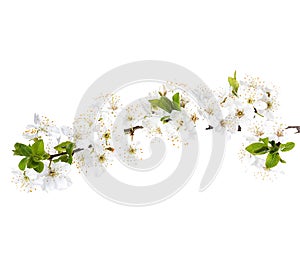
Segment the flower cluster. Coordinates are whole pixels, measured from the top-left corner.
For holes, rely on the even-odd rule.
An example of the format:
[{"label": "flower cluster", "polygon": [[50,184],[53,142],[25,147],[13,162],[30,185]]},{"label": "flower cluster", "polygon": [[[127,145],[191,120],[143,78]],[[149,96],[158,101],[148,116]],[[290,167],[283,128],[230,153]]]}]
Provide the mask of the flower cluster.
[{"label": "flower cluster", "polygon": [[[251,171],[265,179],[278,172],[282,173],[282,167],[279,165],[287,162],[279,154],[294,149],[295,143],[289,141],[291,134],[289,128],[296,128],[299,134],[299,127],[295,126],[288,126],[279,119],[278,108],[279,110],[278,93],[278,89],[275,85],[267,84],[259,78],[247,75],[239,82],[235,71],[233,76],[228,77],[228,86],[221,89],[216,92],[215,97],[205,88],[201,89],[194,93],[198,101],[197,105],[191,104],[191,100],[185,100],[184,105],[179,104],[180,100],[180,96],[184,94],[183,92],[174,94],[171,100],[166,97],[168,90],[159,93],[160,98],[149,100],[153,108],[158,108],[164,112],[160,113],[162,123],[188,124],[187,119],[183,120],[187,112],[196,127],[196,122],[199,118],[206,119],[208,123],[207,130],[214,130],[220,133],[226,133],[229,139],[234,134],[238,133],[243,136],[244,140],[243,147],[239,154],[241,160]],[[172,113],[169,115],[164,115],[168,113]]]},{"label": "flower cluster", "polygon": [[[35,113],[34,118],[34,124],[28,125],[23,133],[23,137],[29,141],[29,144],[17,143],[14,146],[14,155],[22,157],[17,170],[13,170],[12,182],[21,190],[27,192],[31,192],[40,189],[46,191],[50,191],[56,189],[60,190],[65,189],[71,185],[71,180],[68,175],[70,171],[73,160],[74,148],[74,143],[71,142],[73,132],[71,128],[64,126],[59,128],[51,121],[46,117],[41,117]],[[62,141],[62,139],[66,139],[68,141]]]}]

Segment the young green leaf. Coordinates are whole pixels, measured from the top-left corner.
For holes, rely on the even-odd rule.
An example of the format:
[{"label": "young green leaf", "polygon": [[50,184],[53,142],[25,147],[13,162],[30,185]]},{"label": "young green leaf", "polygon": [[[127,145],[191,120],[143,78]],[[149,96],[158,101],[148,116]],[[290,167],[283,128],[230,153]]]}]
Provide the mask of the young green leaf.
[{"label": "young green leaf", "polygon": [[278,162],[279,164],[280,159],[281,159],[279,154],[277,153],[272,153],[274,154],[269,153],[267,156],[265,164],[266,166],[266,168],[272,168],[276,166],[277,166]]},{"label": "young green leaf", "polygon": [[163,95],[160,99],[159,107],[169,113],[171,113],[173,109],[173,105],[171,100],[164,96]]},{"label": "young green leaf", "polygon": [[71,165],[73,161],[73,156],[71,155],[69,155],[67,163]]},{"label": "young green leaf", "polygon": [[35,167],[34,168],[35,171],[39,173],[41,173],[44,169],[44,163],[42,162],[38,162],[37,166]]},{"label": "young green leaf", "polygon": [[72,164],[73,160],[73,156],[68,154],[65,154],[61,156],[56,159],[53,160],[54,163],[60,162],[69,163],[67,164]]},{"label": "young green leaf", "polygon": [[167,123],[171,120],[170,117],[171,116],[164,116],[159,120],[162,121],[163,124]]},{"label": "young green leaf", "polygon": [[156,99],[148,100],[153,108],[155,109],[160,108],[169,113],[170,113],[174,110],[181,111],[180,100],[180,95],[181,94],[177,93],[173,95],[172,100],[172,102],[170,99],[163,95],[159,98],[161,99]]},{"label": "young green leaf", "polygon": [[250,153],[254,155],[261,155],[265,154],[269,152],[269,148],[263,143],[257,142],[258,143],[253,143],[246,147],[246,150]]},{"label": "young green leaf", "polygon": [[69,141],[65,141],[54,147],[54,149],[58,151],[58,153],[66,152],[68,148],[69,149],[72,148],[74,145],[75,144]]},{"label": "young green leaf", "polygon": [[65,154],[55,159],[53,159],[54,164],[55,163],[59,162],[63,162],[68,163],[68,154]]},{"label": "young green leaf", "polygon": [[172,98],[173,102],[174,102],[180,105],[180,95],[178,92],[174,94]]},{"label": "young green leaf", "polygon": [[180,104],[174,103],[176,102],[172,102],[173,111],[174,110],[181,111],[181,107]]},{"label": "young green leaf", "polygon": [[273,153],[278,153],[279,149],[279,147],[276,143],[275,145],[271,147],[269,152],[272,154]]},{"label": "young green leaf", "polygon": [[282,144],[280,145],[280,149],[282,152],[286,152],[291,150],[295,147],[295,143],[293,142],[288,142],[284,144]]},{"label": "young green leaf", "polygon": [[173,108],[178,111],[181,111],[180,99],[180,95],[181,94],[178,93],[174,94],[172,98],[173,102]]},{"label": "young green leaf", "polygon": [[32,154],[32,150],[31,147],[21,143],[17,143],[14,145],[15,149],[13,150],[14,154],[14,155],[23,156],[27,157],[31,155]]},{"label": "young green leaf", "polygon": [[43,156],[45,153],[44,147],[44,143],[42,139],[38,140],[33,144],[31,148],[32,150],[32,154],[38,156]]},{"label": "young green leaf", "polygon": [[153,100],[148,100],[153,108],[156,109],[160,106],[159,105],[160,100],[158,99],[151,99]]},{"label": "young green leaf", "polygon": [[49,154],[45,152],[41,157],[40,155],[40,160],[46,160],[50,158],[50,154]]},{"label": "young green leaf", "polygon": [[269,142],[269,138],[267,137],[265,138],[260,138],[259,141],[262,142],[267,146],[268,146]]},{"label": "young green leaf", "polygon": [[21,161],[20,161],[18,166],[20,170],[24,171],[25,170],[27,165],[28,157],[23,158]]},{"label": "young green leaf", "polygon": [[69,155],[70,156],[74,155],[73,154],[73,151],[75,144],[71,142],[69,142],[69,143],[66,147],[66,151]]},{"label": "young green leaf", "polygon": [[282,163],[286,163],[286,161],[280,158],[280,162]]},{"label": "young green leaf", "polygon": [[232,93],[236,96],[238,96],[238,92],[239,84],[236,78],[236,70],[234,73],[234,77],[228,77],[228,81],[230,86],[232,89]]},{"label": "young green leaf", "polygon": [[39,166],[40,161],[35,160],[33,157],[30,157],[27,162],[27,167],[29,168],[33,168],[33,169]]},{"label": "young green leaf", "polygon": [[150,100],[148,101],[150,102],[152,107],[155,108],[160,108],[169,113],[171,113],[173,109],[173,104],[171,100],[164,96],[161,96],[160,99],[156,99]]}]

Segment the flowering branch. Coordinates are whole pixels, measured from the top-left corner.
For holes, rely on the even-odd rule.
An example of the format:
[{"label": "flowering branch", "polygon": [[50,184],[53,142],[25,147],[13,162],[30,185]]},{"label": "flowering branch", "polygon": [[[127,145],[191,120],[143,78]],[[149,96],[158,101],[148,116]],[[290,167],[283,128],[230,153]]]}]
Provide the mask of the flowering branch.
[{"label": "flowering branch", "polygon": [[[149,95],[145,104],[140,110],[121,107],[118,97],[111,95],[107,113],[114,113],[106,117],[106,112],[102,111],[99,121],[101,126],[94,125],[93,120],[82,118],[80,128],[93,126],[93,131],[100,135],[100,140],[93,146],[89,145],[93,162],[105,166],[112,165],[112,156],[116,147],[124,152],[128,162],[142,152],[142,148],[132,142],[125,146],[114,146],[110,145],[112,121],[111,116],[116,117],[116,110],[127,110],[127,115],[123,124],[125,128],[121,130],[119,136],[129,135],[133,142],[136,130],[152,136],[162,136],[171,141],[173,146],[177,144],[184,144],[184,140],[192,135],[195,126],[199,124],[200,117],[208,121],[205,130],[213,130],[217,132],[226,132],[230,134],[240,133],[246,142],[242,149],[244,157],[251,159],[251,165],[259,169],[261,175],[266,172],[268,173],[281,163],[287,163],[281,157],[282,153],[292,150],[295,146],[295,142],[290,142],[285,138],[288,129],[296,129],[295,134],[300,134],[300,126],[286,126],[277,121],[274,114],[278,108],[277,95],[276,90],[268,86],[257,78],[247,76],[239,82],[235,71],[232,77],[228,77],[228,87],[214,98],[205,89],[201,90],[201,96],[191,99],[184,89],[178,89],[178,84],[170,84],[169,88],[154,94]],[[76,146],[72,141],[77,138],[72,129],[65,127],[58,128],[48,118],[35,115],[33,125],[27,126],[23,134],[25,138],[30,140],[28,145],[20,143],[14,145],[14,155],[23,157],[18,165],[19,171],[14,171],[15,177],[13,181],[21,188],[31,192],[41,186],[42,190],[64,189],[71,185],[71,181],[68,175],[70,167],[73,163],[73,155],[85,149]],[[79,157],[76,161],[78,167],[85,166],[86,161],[84,157]],[[85,137],[84,133],[79,135]],[[194,100],[199,100],[195,104]],[[180,137],[176,134],[180,132]]]},{"label": "flowering branch", "polygon": [[[200,98],[204,101],[200,112],[209,120],[211,120],[205,130],[225,131],[230,134],[238,132],[242,133],[250,144],[244,149],[253,156],[267,154],[262,169],[270,169],[278,165],[279,162],[286,163],[280,156],[278,152],[284,152],[292,150],[296,144],[292,142],[285,143],[283,138],[285,129],[293,128],[298,129],[296,133],[300,133],[300,126],[279,127],[273,131],[269,131],[271,126],[275,126],[276,122],[271,122],[275,119],[273,114],[277,108],[278,104],[276,100],[276,93],[257,78],[247,77],[240,83],[237,79],[237,75],[235,70],[233,77],[228,77],[229,88],[223,93],[218,96],[219,101],[209,100],[210,95],[206,97]],[[173,102],[164,95],[159,92],[160,98],[158,99],[149,100],[153,108],[160,108],[166,113],[170,113],[174,110],[181,111],[181,109],[173,109],[174,99],[173,95]],[[166,116],[162,113],[161,122],[165,124],[173,120],[170,116]],[[255,127],[257,122],[262,122],[262,128]],[[181,95],[177,92],[175,99],[180,100]],[[263,135],[268,137],[261,138]],[[250,134],[254,132],[254,136]],[[221,111],[217,110],[221,108]]]}]

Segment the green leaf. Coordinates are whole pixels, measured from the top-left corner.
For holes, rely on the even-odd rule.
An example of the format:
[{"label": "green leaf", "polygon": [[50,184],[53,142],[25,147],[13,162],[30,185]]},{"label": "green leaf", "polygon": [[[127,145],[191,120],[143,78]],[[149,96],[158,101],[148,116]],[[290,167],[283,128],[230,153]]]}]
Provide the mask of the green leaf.
[{"label": "green leaf", "polygon": [[49,154],[45,152],[41,157],[41,160],[46,160],[50,158],[50,155]]},{"label": "green leaf", "polygon": [[265,154],[269,152],[269,148],[263,143],[259,143],[260,142],[256,143],[253,143],[246,147],[246,150],[250,153],[254,155],[261,155]]},{"label": "green leaf", "polygon": [[53,160],[54,163],[61,162],[72,164],[73,160],[73,156],[71,155],[70,155],[67,154],[63,155],[58,158]]},{"label": "green leaf", "polygon": [[32,153],[32,151],[31,147],[21,143],[17,143],[14,145],[15,149],[13,150],[14,154],[14,155],[23,156],[29,157]]},{"label": "green leaf", "polygon": [[181,111],[180,100],[180,95],[181,94],[178,93],[174,94],[172,98],[173,102],[173,108],[178,111]]},{"label": "green leaf", "polygon": [[273,153],[278,153],[279,149],[279,146],[275,144],[275,145],[271,147],[269,152],[272,154]]},{"label": "green leaf", "polygon": [[159,107],[169,113],[171,113],[173,109],[173,105],[171,100],[164,96],[163,95],[160,99]]},{"label": "green leaf", "polygon": [[150,102],[152,107],[155,108],[160,108],[169,113],[171,113],[173,109],[173,105],[171,99],[170,101],[167,97],[163,96],[162,95],[160,99],[156,99],[150,100],[148,101]]},{"label": "green leaf", "polygon": [[63,155],[60,157],[59,158],[60,161],[63,162],[68,163],[68,160],[69,158],[67,154]]},{"label": "green leaf", "polygon": [[173,101],[170,100],[170,99],[165,96],[161,96],[160,99],[155,99],[149,100],[150,103],[153,108],[160,108],[169,113],[170,113],[174,110],[181,111],[180,101],[180,97],[179,93],[177,93],[173,95],[172,99]]},{"label": "green leaf", "polygon": [[280,162],[282,163],[286,163],[286,161],[280,158]]},{"label": "green leaf", "polygon": [[172,102],[173,106],[172,105],[173,109],[174,110],[181,111],[181,108],[180,103],[178,104],[174,102]]},{"label": "green leaf", "polygon": [[282,144],[280,145],[280,149],[282,152],[286,152],[291,150],[295,147],[295,143],[293,142],[288,142],[284,144]]},{"label": "green leaf", "polygon": [[28,159],[27,166],[29,168],[33,168],[33,169],[39,166],[40,161],[37,161],[33,159],[35,158],[31,157]]},{"label": "green leaf", "polygon": [[180,95],[177,91],[176,95],[175,93],[172,98],[173,102],[178,103],[176,104],[180,104]]},{"label": "green leaf", "polygon": [[158,99],[151,99],[153,100],[148,100],[153,108],[157,109],[159,106],[158,107],[160,100]]},{"label": "green leaf", "polygon": [[181,111],[180,100],[180,95],[181,94],[177,93],[173,95],[172,100],[172,101],[167,97],[163,95],[158,99],[155,99],[149,100],[149,102],[153,108],[160,108],[169,113],[170,113],[174,110]]},{"label": "green leaf", "polygon": [[66,152],[68,147],[70,149],[71,146],[75,146],[73,145],[75,144],[69,141],[65,141],[54,147],[54,149],[58,151],[58,153]]},{"label": "green leaf", "polygon": [[239,83],[236,78],[236,70],[234,73],[234,77],[228,77],[228,82],[230,86],[231,88],[232,86],[232,93],[236,96],[238,96],[238,93]]},{"label": "green leaf", "polygon": [[44,163],[42,162],[38,162],[38,165],[35,167],[34,168],[35,171],[39,173],[41,173],[44,169]]},{"label": "green leaf", "polygon": [[170,117],[171,116],[164,116],[159,120],[162,121],[163,124],[167,123],[171,120]]},{"label": "green leaf", "polygon": [[272,153],[274,154],[269,153],[267,156],[266,163],[265,161],[266,168],[272,168],[276,166],[277,166],[278,162],[279,164],[280,159],[280,155],[277,153]]},{"label": "green leaf", "polygon": [[69,163],[71,165],[73,161],[73,156],[71,155],[69,155],[67,163]]},{"label": "green leaf", "polygon": [[267,137],[265,138],[260,138],[259,141],[262,142],[267,146],[268,146],[269,142],[269,138]]},{"label": "green leaf", "polygon": [[28,157],[23,158],[21,161],[20,161],[18,166],[20,170],[24,171],[25,170],[27,165]]},{"label": "green leaf", "polygon": [[68,156],[72,156],[73,155],[73,151],[75,144],[71,142],[66,146],[66,152],[70,155]]},{"label": "green leaf", "polygon": [[43,156],[45,152],[44,147],[44,143],[42,139],[41,139],[39,140],[38,140],[33,144],[31,148],[32,148],[32,154],[35,155],[39,156]]}]

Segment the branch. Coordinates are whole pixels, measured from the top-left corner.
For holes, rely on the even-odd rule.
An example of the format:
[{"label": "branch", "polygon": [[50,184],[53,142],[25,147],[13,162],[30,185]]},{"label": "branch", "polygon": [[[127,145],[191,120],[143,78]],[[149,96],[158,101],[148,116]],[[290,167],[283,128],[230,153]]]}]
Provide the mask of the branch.
[{"label": "branch", "polygon": [[[51,156],[47,159],[51,161],[52,159],[69,153],[65,152],[62,152],[60,153],[59,153],[51,155],[49,155]],[[72,153],[73,156],[74,154],[83,150],[85,149],[81,148],[77,148],[79,149],[75,149]]]},{"label": "branch", "polygon": [[[209,130],[213,129],[213,126],[209,125],[205,130]],[[242,130],[240,125],[239,124],[237,131],[240,132]]]},{"label": "branch", "polygon": [[127,134],[131,134],[135,132],[135,130],[139,129],[143,129],[143,126],[136,126],[131,128],[125,129],[124,128],[124,133]]},{"label": "branch", "polygon": [[124,133],[127,134],[129,134],[131,138],[131,141],[133,141],[133,137],[134,137],[135,130],[139,129],[143,129],[143,126],[136,126],[131,128],[125,129],[124,128]]},{"label": "branch", "polygon": [[296,131],[295,134],[300,133],[300,126],[289,126],[285,129],[297,129],[297,133]]}]

